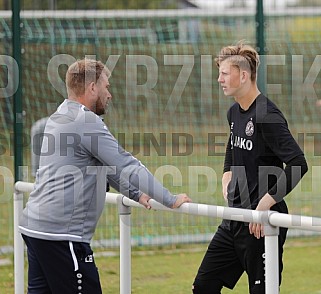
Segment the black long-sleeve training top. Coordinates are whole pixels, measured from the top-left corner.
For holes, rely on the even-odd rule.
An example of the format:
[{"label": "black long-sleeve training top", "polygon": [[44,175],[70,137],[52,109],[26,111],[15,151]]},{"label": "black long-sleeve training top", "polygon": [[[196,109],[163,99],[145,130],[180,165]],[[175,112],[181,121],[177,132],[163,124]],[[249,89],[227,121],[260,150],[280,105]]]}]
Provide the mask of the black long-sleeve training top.
[{"label": "black long-sleeve training top", "polygon": [[291,134],[285,117],[275,104],[262,94],[260,94],[251,105],[248,110],[244,111],[238,103],[233,104],[228,111],[227,116],[230,128],[230,135],[226,150],[224,166],[224,172],[232,171],[232,179],[228,186],[228,203],[230,207],[248,208],[255,209],[260,199],[268,192],[278,202],[270,209],[282,212],[287,212],[287,208],[283,199],[297,184],[308,170],[307,163],[303,153]]}]

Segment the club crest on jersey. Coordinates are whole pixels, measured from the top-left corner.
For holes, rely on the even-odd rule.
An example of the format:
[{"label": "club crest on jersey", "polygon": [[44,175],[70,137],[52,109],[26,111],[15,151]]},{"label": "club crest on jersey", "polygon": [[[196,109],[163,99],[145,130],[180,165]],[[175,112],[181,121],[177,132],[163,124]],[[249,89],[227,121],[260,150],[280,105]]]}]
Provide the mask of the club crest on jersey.
[{"label": "club crest on jersey", "polygon": [[252,121],[252,118],[249,122],[248,120],[247,126],[246,124],[245,132],[247,136],[252,136],[254,133],[254,125]]}]

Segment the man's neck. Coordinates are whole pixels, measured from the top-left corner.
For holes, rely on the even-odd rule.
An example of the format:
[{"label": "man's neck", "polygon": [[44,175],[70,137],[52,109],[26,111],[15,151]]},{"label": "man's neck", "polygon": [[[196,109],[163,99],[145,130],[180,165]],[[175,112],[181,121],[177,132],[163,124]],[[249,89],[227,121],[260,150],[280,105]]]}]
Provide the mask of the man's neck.
[{"label": "man's neck", "polygon": [[236,102],[239,103],[240,107],[245,111],[249,109],[249,108],[260,93],[260,92],[257,87],[254,87],[244,95],[238,96],[240,97],[235,97]]},{"label": "man's neck", "polygon": [[83,105],[89,109],[89,110],[93,110],[91,108],[91,105],[87,102],[89,101],[84,98],[86,97],[80,96],[78,97],[70,96],[67,98],[72,101],[76,102]]}]

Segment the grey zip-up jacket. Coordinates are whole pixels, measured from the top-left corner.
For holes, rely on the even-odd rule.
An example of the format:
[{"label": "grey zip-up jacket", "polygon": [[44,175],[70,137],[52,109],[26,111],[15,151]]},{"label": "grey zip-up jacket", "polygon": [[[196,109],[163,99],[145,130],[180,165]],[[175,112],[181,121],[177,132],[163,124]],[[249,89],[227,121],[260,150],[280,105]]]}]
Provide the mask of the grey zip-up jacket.
[{"label": "grey zip-up jacket", "polygon": [[46,124],[41,152],[39,167],[34,188],[30,195],[22,216],[19,228],[21,233],[36,238],[48,240],[61,240],[85,242],[89,243],[94,233],[99,218],[104,208],[106,188],[106,178],[111,186],[123,194],[137,201],[143,192],[168,207],[172,207],[177,197],[173,195],[157,181],[143,164],[120,146],[100,117],[81,104],[67,99],[60,105],[55,113],[51,115]]}]

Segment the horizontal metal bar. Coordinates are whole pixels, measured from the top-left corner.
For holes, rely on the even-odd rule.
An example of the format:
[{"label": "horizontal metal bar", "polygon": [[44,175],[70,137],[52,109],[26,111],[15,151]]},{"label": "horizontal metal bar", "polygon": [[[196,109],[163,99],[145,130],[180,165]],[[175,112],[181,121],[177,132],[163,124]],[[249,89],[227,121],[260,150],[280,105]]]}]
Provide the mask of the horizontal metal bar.
[{"label": "horizontal metal bar", "polygon": [[[39,18],[48,19],[75,19],[79,18],[88,19],[125,19],[131,18],[135,19],[158,18],[179,18],[202,17],[239,16],[249,17],[255,15],[255,6],[234,9],[232,8],[218,8],[212,7],[208,9],[193,8],[185,9],[170,9],[168,10],[164,9],[154,10],[25,10],[21,11],[21,19],[34,19]],[[287,7],[275,9],[273,7],[265,9],[265,15],[270,16],[306,16],[321,15],[321,7],[293,7],[291,8]],[[0,11],[0,18],[11,18],[12,12],[11,11]]]},{"label": "horizontal metal bar", "polygon": [[[312,231],[321,232],[321,218],[298,215],[285,214],[281,213],[274,213],[270,211],[260,211],[245,209],[227,207],[195,203],[185,203],[178,208],[174,209],[168,208],[152,199],[149,202],[153,210],[170,211],[176,213],[180,213],[226,219],[245,222],[267,223],[273,226],[291,228]],[[124,205],[132,207],[145,208],[144,206],[120,194],[112,193],[106,193],[106,203],[117,204],[117,198],[121,196]],[[31,192],[35,184],[18,181],[15,185],[16,191],[25,192]]]}]

